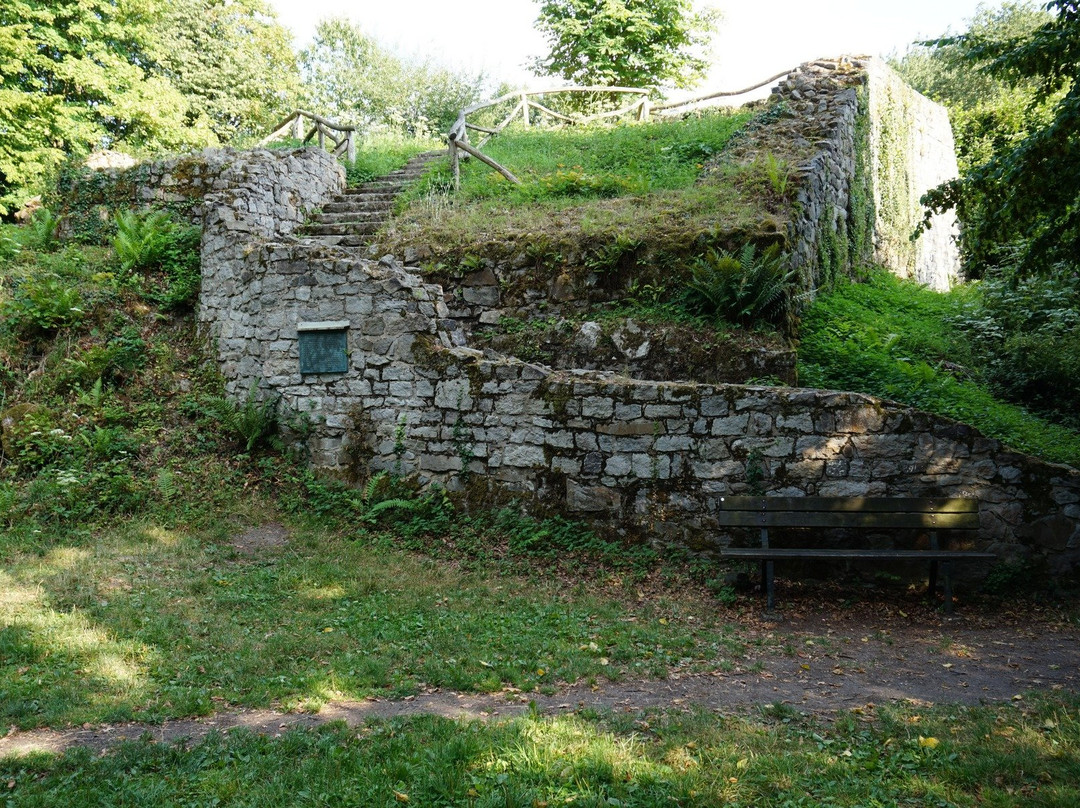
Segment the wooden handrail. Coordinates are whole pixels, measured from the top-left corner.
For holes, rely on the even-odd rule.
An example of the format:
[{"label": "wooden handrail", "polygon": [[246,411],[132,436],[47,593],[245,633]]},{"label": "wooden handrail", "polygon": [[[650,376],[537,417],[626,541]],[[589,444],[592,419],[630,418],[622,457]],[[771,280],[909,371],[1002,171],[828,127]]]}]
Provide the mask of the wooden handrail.
[{"label": "wooden handrail", "polygon": [[[303,119],[310,119],[314,124],[303,139],[304,144],[317,135],[320,147],[325,147],[325,141],[328,137],[333,144],[331,152],[339,157],[344,150],[349,161],[356,160],[356,127],[335,122],[313,113],[298,109],[291,113],[276,126],[267,137],[260,141],[257,146],[262,147],[275,140],[286,127],[293,125],[293,135],[298,140],[303,132]],[[333,134],[334,132],[344,135],[340,139]]]},{"label": "wooden handrail", "polygon": [[[490,101],[474,104],[462,109],[446,136],[451,159],[455,188],[459,186],[459,162],[458,149],[485,162],[513,182],[520,183],[515,176],[504,167],[480,153],[479,149],[492,137],[500,133],[520,115],[526,127],[530,124],[530,108],[568,124],[587,124],[607,117],[618,117],[637,110],[639,120],[648,120],[651,113],[691,106],[718,98],[742,95],[765,86],[789,74],[791,70],[786,70],[749,87],[733,91],[719,91],[681,101],[650,105],[649,90],[638,88],[597,86],[565,87],[508,93]],[[599,93],[632,94],[640,96],[638,100],[613,110],[586,116],[575,116],[558,112],[533,98],[562,93]],[[469,122],[466,117],[482,110],[498,106],[510,101],[517,101],[512,111],[493,129]],[[468,144],[468,130],[483,132],[485,136],[475,147]]]}]

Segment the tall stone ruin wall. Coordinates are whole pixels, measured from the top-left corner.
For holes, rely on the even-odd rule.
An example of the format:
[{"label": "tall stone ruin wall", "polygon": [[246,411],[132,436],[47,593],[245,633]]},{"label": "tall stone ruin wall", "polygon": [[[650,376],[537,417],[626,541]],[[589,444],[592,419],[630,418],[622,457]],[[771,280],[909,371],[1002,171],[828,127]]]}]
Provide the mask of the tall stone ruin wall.
[{"label": "tall stone ruin wall", "polygon": [[900,277],[912,278],[936,290],[947,290],[960,276],[956,218],[953,212],[932,216],[930,229],[912,241],[923,214],[919,200],[924,193],[959,173],[947,110],[913,90],[887,64],[873,58],[840,58],[802,64],[774,89],[774,95],[804,127],[791,137],[804,142],[811,154],[797,166],[796,209],[788,232],[794,265],[801,270],[804,286],[811,290],[838,274],[849,274],[855,264],[872,258]]}]

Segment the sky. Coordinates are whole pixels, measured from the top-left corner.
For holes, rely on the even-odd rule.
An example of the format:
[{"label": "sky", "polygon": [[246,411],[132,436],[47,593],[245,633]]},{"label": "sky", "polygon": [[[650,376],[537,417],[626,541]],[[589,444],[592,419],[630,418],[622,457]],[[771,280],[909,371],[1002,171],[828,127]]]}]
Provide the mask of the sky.
[{"label": "sky", "polygon": [[[904,50],[911,41],[964,29],[979,4],[978,0],[834,0],[814,3],[806,0],[714,0],[708,3],[724,15],[713,43],[711,74],[692,93],[739,89],[813,58],[855,54],[883,55]],[[504,81],[529,88],[550,87],[552,83],[528,72],[527,62],[546,53],[545,39],[533,28],[539,5],[535,0],[466,0],[457,4],[441,0],[268,0],[282,23],[293,32],[298,47],[310,41],[317,21],[334,16],[349,18],[384,45],[407,57],[429,58],[448,67],[486,73],[493,83]]]}]

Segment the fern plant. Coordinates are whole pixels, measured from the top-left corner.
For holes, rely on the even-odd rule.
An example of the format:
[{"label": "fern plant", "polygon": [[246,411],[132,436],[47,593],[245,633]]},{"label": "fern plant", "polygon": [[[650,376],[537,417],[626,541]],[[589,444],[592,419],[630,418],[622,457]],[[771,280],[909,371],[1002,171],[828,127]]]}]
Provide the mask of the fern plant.
[{"label": "fern plant", "polygon": [[141,214],[135,211],[123,211],[118,213],[115,220],[117,232],[112,243],[122,268],[127,271],[156,267],[163,261],[171,244],[176,226],[166,211],[151,211]]},{"label": "fern plant", "polygon": [[269,396],[260,401],[257,392],[257,385],[253,384],[242,404],[238,404],[226,398],[214,397],[207,401],[206,412],[244,446],[244,451],[249,452],[263,445],[271,445],[278,428],[278,406],[279,396]]},{"label": "fern plant", "polygon": [[713,317],[744,326],[763,321],[778,325],[784,324],[789,315],[791,292],[797,270],[786,267],[786,258],[777,245],[771,245],[759,254],[753,244],[747,244],[735,255],[729,252],[711,249],[692,265],[692,276],[686,291],[688,305],[695,313]]},{"label": "fern plant", "polygon": [[31,246],[43,251],[52,251],[59,245],[58,233],[62,218],[43,206],[35,211],[28,222],[28,231],[27,246]]}]

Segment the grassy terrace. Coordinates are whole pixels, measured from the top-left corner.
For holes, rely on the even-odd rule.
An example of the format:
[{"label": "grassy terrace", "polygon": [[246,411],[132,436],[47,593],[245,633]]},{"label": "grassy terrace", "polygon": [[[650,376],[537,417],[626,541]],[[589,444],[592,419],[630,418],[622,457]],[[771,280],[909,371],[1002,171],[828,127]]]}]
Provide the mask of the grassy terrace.
[{"label": "grassy terrace", "polygon": [[417,185],[382,243],[388,248],[405,245],[439,245],[439,253],[482,250],[484,245],[520,239],[526,243],[544,240],[578,245],[591,239],[608,240],[627,233],[660,247],[684,247],[699,237],[735,232],[775,231],[781,228],[776,218],[785,201],[770,183],[764,164],[709,170],[710,163],[752,116],[747,112],[707,114],[683,121],[555,130],[510,128],[483,147],[485,152],[512,171],[523,183],[517,187],[474,159],[463,164],[461,190],[452,199],[447,192],[451,182],[448,165],[442,165]]}]

